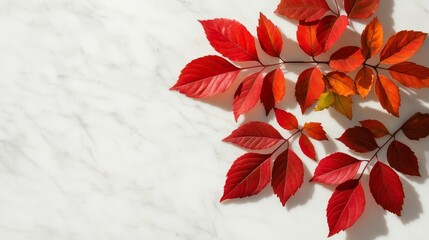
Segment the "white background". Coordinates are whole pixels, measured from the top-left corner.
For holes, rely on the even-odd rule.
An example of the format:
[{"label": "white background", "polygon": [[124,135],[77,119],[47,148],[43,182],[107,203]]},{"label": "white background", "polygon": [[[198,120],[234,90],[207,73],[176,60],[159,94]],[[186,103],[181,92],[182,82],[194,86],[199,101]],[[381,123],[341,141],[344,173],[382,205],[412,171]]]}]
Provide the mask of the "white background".
[{"label": "white background", "polygon": [[[194,100],[168,90],[176,81],[181,69],[194,58],[215,53],[206,40],[198,19],[233,18],[244,24],[254,35],[260,10],[281,28],[287,38],[284,55],[287,59],[301,60],[306,58],[295,43],[296,23],[272,14],[280,0],[163,0],[63,0],[2,0],[0,4],[0,199],[0,239],[7,239],[214,239],[325,239],[328,233],[325,210],[333,188],[307,182],[317,165],[300,154],[307,168],[304,186],[283,208],[269,187],[255,197],[219,203],[227,171],[234,160],[245,151],[220,141],[244,121],[259,120],[272,121],[272,115],[265,118],[260,104],[244,118],[235,123],[231,112],[232,90],[220,96],[205,100]],[[428,160],[428,139],[411,143],[400,134],[398,139],[410,144],[419,159],[422,178],[401,176],[406,196],[402,218],[386,212],[372,200],[367,187],[367,177],[363,177],[367,198],[366,212],[352,228],[331,239],[425,239],[429,215]],[[296,114],[302,124],[306,121],[321,121],[331,141],[316,144],[319,158],[336,151],[348,151],[335,139],[347,128],[366,118],[378,118],[394,131],[415,111],[428,112],[429,90],[402,91],[401,118],[397,119],[380,110],[373,94],[364,102],[355,97],[353,122],[333,111],[311,112],[302,117],[293,96],[294,83],[298,73],[309,66],[287,66],[287,96],[280,106]],[[400,30],[410,29],[428,32],[429,3],[425,0],[405,1],[383,0],[377,13],[385,31],[385,38]],[[333,49],[346,45],[356,45],[366,20],[353,23]],[[412,60],[429,67],[429,44],[427,40],[421,50]],[[319,57],[327,60],[329,54]],[[361,159],[370,155],[358,155]]]}]

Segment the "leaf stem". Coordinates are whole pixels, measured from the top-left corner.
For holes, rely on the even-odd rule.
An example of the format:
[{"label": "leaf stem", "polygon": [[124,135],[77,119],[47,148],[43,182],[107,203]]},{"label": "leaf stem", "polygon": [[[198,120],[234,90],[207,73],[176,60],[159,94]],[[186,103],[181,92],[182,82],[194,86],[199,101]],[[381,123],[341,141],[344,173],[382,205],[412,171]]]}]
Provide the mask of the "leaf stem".
[{"label": "leaf stem", "polygon": [[339,16],[340,16],[340,10],[339,5],[337,0],[334,0],[337,10],[337,11],[336,15]]},{"label": "leaf stem", "polygon": [[275,66],[281,66],[287,64],[329,64],[329,61],[317,61],[313,56],[313,60],[311,61],[294,60],[290,61],[286,61],[281,58],[278,58],[282,61],[278,63],[268,64],[264,64],[260,61],[257,61],[261,64],[259,65],[247,67],[241,67],[239,68],[243,70],[256,68],[263,67],[265,70],[265,68]]},{"label": "leaf stem", "polygon": [[370,163],[371,162],[376,158],[378,161],[378,154],[382,148],[383,149],[393,138],[394,140],[396,135],[402,128],[402,126],[396,130],[392,135],[391,133],[389,138],[382,146],[378,147],[377,151],[374,154],[369,160],[366,160],[367,162],[360,175],[358,179],[362,179],[360,178],[364,175],[363,174],[368,167]]},{"label": "leaf stem", "polygon": [[272,155],[277,152],[280,148],[286,144],[289,144],[289,140],[297,134],[302,132],[301,128],[300,130],[299,128],[298,131],[297,131],[287,138],[283,140],[285,141],[277,147],[277,148],[272,151],[271,155]]}]

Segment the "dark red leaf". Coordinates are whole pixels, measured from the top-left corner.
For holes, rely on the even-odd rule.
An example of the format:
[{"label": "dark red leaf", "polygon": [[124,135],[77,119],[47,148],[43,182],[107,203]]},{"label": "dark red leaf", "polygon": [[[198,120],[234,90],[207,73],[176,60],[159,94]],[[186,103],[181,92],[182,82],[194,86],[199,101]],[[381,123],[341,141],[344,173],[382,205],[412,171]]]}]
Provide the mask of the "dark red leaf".
[{"label": "dark red leaf", "polygon": [[362,161],[344,153],[334,153],[322,159],[319,163],[315,170],[314,177],[310,180],[317,182],[327,184],[331,184],[335,185],[340,184],[354,178],[356,175],[362,162]]},{"label": "dark red leaf", "polygon": [[242,125],[231,133],[228,137],[226,137],[223,141],[232,143],[237,145],[241,147],[253,150],[257,150],[266,149],[272,147],[284,139],[279,132],[275,128],[268,124],[263,122],[250,122]]},{"label": "dark red leaf", "polygon": [[350,128],[345,131],[341,137],[340,137],[336,139],[340,141],[352,150],[363,153],[372,151],[378,148],[378,146],[375,140],[374,136],[372,132],[366,128],[357,126],[357,127]]},{"label": "dark red leaf", "polygon": [[206,56],[194,60],[185,66],[181,73],[177,82],[170,90],[176,90],[193,98],[200,98],[207,97],[222,93],[226,91],[229,88],[240,72],[240,69],[236,67],[224,59],[218,56]]},{"label": "dark red leaf", "polygon": [[348,76],[344,73],[335,71],[337,72],[331,72],[326,75],[326,79],[328,80],[333,92],[334,92],[339,95],[347,97],[350,96],[355,95],[357,90],[356,91],[356,86],[354,81]]},{"label": "dark red leaf", "polygon": [[274,110],[276,119],[280,126],[285,129],[287,130],[291,130],[298,129],[298,123],[297,119],[292,113],[279,109],[275,108]]},{"label": "dark red leaf", "polygon": [[344,0],[344,6],[349,18],[356,19],[363,19],[368,18],[377,10],[378,6],[379,6],[380,0]]},{"label": "dark red leaf", "polygon": [[391,80],[384,76],[380,74],[378,74],[378,78],[375,84],[375,92],[378,99],[382,107],[388,111],[390,113],[397,117],[399,117],[399,110],[401,99],[399,90],[398,86],[391,81]]},{"label": "dark red leaf", "polygon": [[289,198],[297,192],[303,182],[304,171],[303,164],[300,158],[299,158],[292,150],[288,149],[282,153],[278,156],[274,162],[272,173],[272,179],[271,184],[275,194],[279,197],[282,204],[284,206]]},{"label": "dark red leaf", "polygon": [[295,96],[301,108],[302,113],[304,113],[306,109],[314,103],[324,91],[325,85],[322,73],[317,67],[313,67],[305,70],[300,74],[296,83],[295,90]]},{"label": "dark red leaf", "polygon": [[308,135],[310,137],[316,140],[322,141],[324,140],[328,140],[326,133],[321,125],[321,123],[315,122],[308,122],[304,124],[303,131],[305,131]]},{"label": "dark red leaf", "polygon": [[273,109],[276,104],[282,100],[285,94],[285,80],[284,75],[281,69],[277,67],[277,69],[270,72],[265,76],[260,97],[260,99],[264,106],[267,116],[272,109]]},{"label": "dark red leaf", "polygon": [[325,0],[282,0],[277,7],[275,13],[285,16],[291,19],[299,20],[312,21],[320,19],[328,10],[329,12],[329,7]]},{"label": "dark red leaf", "polygon": [[412,150],[406,145],[394,139],[390,144],[387,150],[387,158],[390,166],[394,168],[398,171],[405,174],[413,176],[421,176],[419,172],[419,168],[417,158]]},{"label": "dark red leaf", "polygon": [[399,63],[405,61],[416,53],[423,43],[427,35],[426,33],[415,31],[401,31],[390,37],[380,54],[380,62],[387,64],[394,64]]},{"label": "dark red leaf", "polygon": [[381,25],[376,16],[366,27],[362,33],[361,37],[362,55],[366,58],[364,59],[368,59],[372,57],[381,51],[383,43],[383,30]]},{"label": "dark red leaf", "polygon": [[323,48],[320,44],[317,38],[317,31],[316,31],[320,21],[307,22],[301,21],[300,21],[298,26],[297,35],[297,40],[301,48],[307,55],[312,56],[314,57],[319,55],[324,52]]},{"label": "dark red leaf", "polygon": [[419,112],[415,113],[410,119],[405,122],[401,128],[405,136],[411,140],[419,140],[419,139],[427,137],[429,134],[429,114],[423,114]]},{"label": "dark red leaf", "polygon": [[240,23],[234,20],[226,19],[220,18],[222,19],[204,20],[200,21],[205,31],[207,38],[214,49],[226,57],[233,61],[257,61],[258,57],[255,45],[255,41],[254,38],[246,28]]},{"label": "dark red leaf", "polygon": [[373,85],[375,78],[373,71],[368,67],[365,67],[365,66],[360,69],[356,75],[355,80],[357,92],[361,95],[362,99],[366,97],[370,91]]},{"label": "dark red leaf", "polygon": [[372,132],[376,138],[380,138],[390,134],[390,133],[383,123],[377,120],[362,120],[364,121],[360,121],[360,124]]},{"label": "dark red leaf", "polygon": [[402,62],[391,66],[388,70],[392,77],[403,85],[410,88],[418,88],[429,87],[429,68],[416,64],[412,62]]},{"label": "dark red leaf", "polygon": [[236,92],[234,96],[233,107],[233,111],[236,122],[238,118],[242,114],[246,113],[256,105],[260,97],[262,89],[263,81],[263,77],[262,72],[252,74],[243,80]]},{"label": "dark red leaf", "polygon": [[354,71],[359,67],[362,65],[365,60],[359,47],[351,46],[348,46],[341,48],[331,55],[329,63],[330,67],[336,70],[343,72],[350,72]]},{"label": "dark red leaf", "polygon": [[327,219],[329,227],[329,237],[335,234],[352,226],[359,218],[362,214],[365,208],[366,202],[364,192],[362,186],[358,180],[350,180],[343,183],[336,188],[328,203],[327,212]]},{"label": "dark red leaf", "polygon": [[275,57],[280,57],[280,56],[282,49],[283,43],[282,36],[279,30],[266,16],[261,13],[260,14],[259,24],[257,30],[257,35],[262,48],[268,55]]},{"label": "dark red leaf", "polygon": [[301,134],[300,138],[299,139],[299,144],[302,151],[305,155],[311,159],[316,161],[316,154],[314,146],[310,140],[305,134]]},{"label": "dark red leaf", "polygon": [[329,50],[332,45],[338,40],[343,33],[347,27],[348,23],[348,18],[345,16],[339,16],[339,17],[332,15],[328,15],[330,16],[325,16],[320,22],[317,28],[317,38],[319,42],[322,46],[324,50],[325,51]]},{"label": "dark red leaf", "polygon": [[236,159],[227,174],[227,179],[224,188],[224,194],[220,200],[221,202],[227,199],[240,198],[246,197],[254,195],[258,193],[264,188],[265,188],[270,181],[271,159],[271,154],[267,154],[247,153]]},{"label": "dark red leaf", "polygon": [[399,216],[401,215],[402,207],[404,200],[405,195],[403,189],[402,184],[398,175],[388,166],[378,161],[374,166],[370,173],[370,177],[369,182],[370,190],[376,202],[380,205],[385,209]]}]

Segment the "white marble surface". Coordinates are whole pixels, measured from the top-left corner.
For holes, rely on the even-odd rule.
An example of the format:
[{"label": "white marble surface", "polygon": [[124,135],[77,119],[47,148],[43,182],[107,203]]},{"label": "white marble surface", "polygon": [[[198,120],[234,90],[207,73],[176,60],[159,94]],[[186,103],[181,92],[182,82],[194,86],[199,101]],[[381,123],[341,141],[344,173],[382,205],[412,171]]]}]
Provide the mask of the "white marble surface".
[{"label": "white marble surface", "polygon": [[[304,57],[294,44],[295,25],[272,14],[279,0],[163,0],[1,0],[0,5],[0,179],[0,238],[9,240],[40,239],[105,239],[318,239],[324,239],[328,233],[325,210],[332,189],[307,183],[284,208],[268,188],[256,197],[219,204],[226,175],[229,165],[244,151],[219,141],[238,126],[233,119],[229,100],[196,101],[167,90],[175,82],[182,67],[193,58],[215,53],[209,45],[197,20],[221,17],[238,19],[254,33],[260,10],[281,27],[292,44],[286,55],[296,58]],[[332,238],[353,240],[368,239],[427,239],[426,226],[429,221],[428,138],[412,145],[418,153],[423,179],[403,178],[407,197],[402,218],[386,213],[368,197],[367,211],[353,228]],[[333,112],[311,113],[302,118],[308,120],[321,120],[331,135],[330,143],[317,145],[320,154],[344,148],[331,139],[359,120],[373,115],[385,120],[390,119],[387,125],[393,129],[414,111],[428,112],[429,91],[422,89],[417,97],[404,95],[401,119],[396,121],[375,110],[362,111],[356,106],[354,122],[350,122]],[[386,36],[403,28],[428,32],[429,3],[425,1],[383,0],[378,15],[385,28]],[[429,67],[429,43],[427,40],[421,51],[412,59]],[[349,36],[342,39],[342,44],[357,44],[359,39],[349,30]],[[245,119],[262,119],[260,106]],[[310,161],[306,161],[308,180],[316,165]],[[299,113],[295,103],[290,103],[290,111]],[[293,80],[297,73],[291,72],[286,75]],[[354,27],[360,32],[362,24],[354,23]],[[292,97],[292,87],[287,91]]]}]

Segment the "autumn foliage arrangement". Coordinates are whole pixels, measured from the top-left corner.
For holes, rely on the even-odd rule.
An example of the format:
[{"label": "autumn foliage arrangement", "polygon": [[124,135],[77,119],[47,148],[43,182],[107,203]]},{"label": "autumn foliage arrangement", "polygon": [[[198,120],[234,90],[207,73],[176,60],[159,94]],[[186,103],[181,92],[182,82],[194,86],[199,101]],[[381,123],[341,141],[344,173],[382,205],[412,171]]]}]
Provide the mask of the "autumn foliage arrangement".
[{"label": "autumn foliage arrangement", "polygon": [[[275,11],[279,15],[297,21],[296,41],[309,59],[304,61],[293,59],[292,56],[284,57],[282,32],[274,23],[261,13],[256,31],[258,40],[238,21],[223,18],[200,21],[208,40],[213,48],[224,57],[211,55],[195,59],[186,65],[172,89],[192,98],[204,98],[220,94],[228,90],[240,75],[244,77],[234,94],[232,107],[235,120],[255,107],[260,100],[267,116],[273,111],[277,124],[290,134],[286,137],[267,122],[248,122],[239,127],[223,140],[250,151],[234,161],[228,173],[221,201],[251,196],[257,194],[269,184],[283,205],[297,192],[303,183],[304,175],[304,163],[292,148],[291,141],[297,140],[301,152],[310,159],[317,161],[317,156],[313,141],[327,141],[327,134],[319,122],[307,122],[301,125],[295,115],[275,106],[284,99],[286,85],[284,71],[292,64],[310,65],[299,74],[294,87],[296,100],[303,115],[312,105],[317,112],[331,107],[351,120],[353,116],[353,95],[364,99],[373,90],[381,107],[394,117],[398,117],[401,104],[400,87],[417,89],[429,87],[429,68],[407,60],[419,50],[428,34],[422,32],[406,30],[396,33],[385,41],[382,25],[374,14],[379,6],[380,0],[344,0],[344,12],[335,0],[336,9],[331,9],[326,0],[282,0]],[[383,123],[375,119],[362,120],[359,126],[349,128],[337,139],[354,152],[361,153],[374,153],[369,159],[358,159],[348,154],[339,152],[330,154],[319,161],[311,181],[336,186],[327,206],[327,219],[330,236],[350,227],[356,222],[365,209],[366,197],[360,181],[365,171],[369,171],[369,188],[372,196],[381,207],[400,216],[405,195],[398,172],[405,175],[420,176],[418,160],[414,152],[407,144],[397,140],[397,134],[402,133],[410,140],[419,140],[429,135],[429,115],[417,112],[397,129],[389,131]],[[327,60],[318,60],[318,56],[332,48],[342,35],[351,21],[371,18],[362,33],[360,46],[343,46],[334,51]],[[380,150],[386,148],[386,156],[381,156]],[[270,56],[269,60],[261,58],[262,53]],[[264,52],[257,52],[257,43]]]}]

